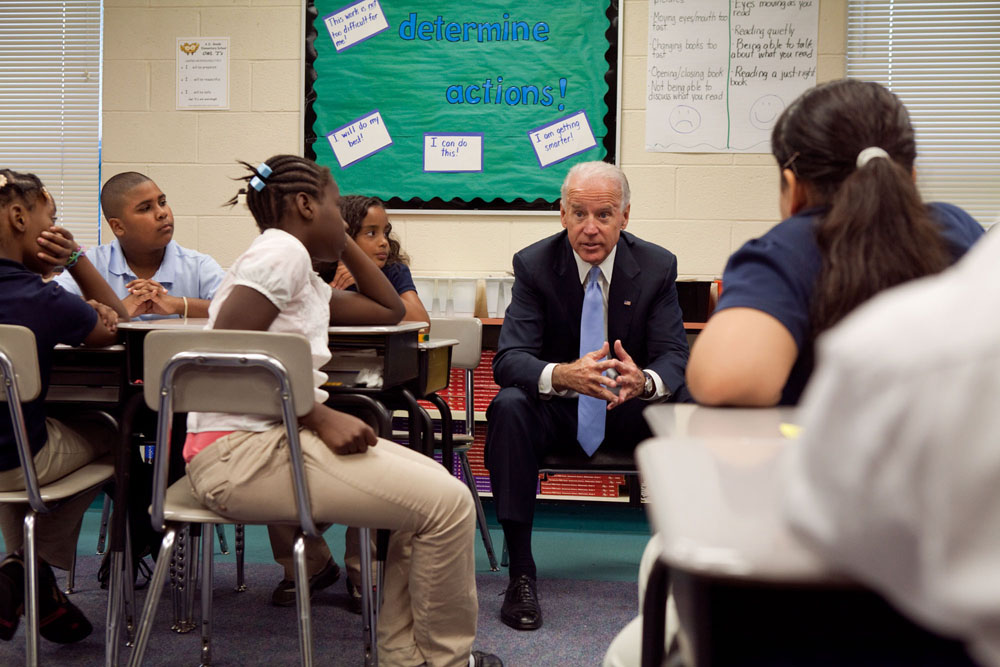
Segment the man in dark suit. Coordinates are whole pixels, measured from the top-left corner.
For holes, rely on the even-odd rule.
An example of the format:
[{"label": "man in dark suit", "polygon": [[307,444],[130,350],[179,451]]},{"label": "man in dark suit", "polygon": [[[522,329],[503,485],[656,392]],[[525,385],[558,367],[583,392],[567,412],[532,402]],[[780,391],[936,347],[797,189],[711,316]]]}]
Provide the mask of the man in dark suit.
[{"label": "man in dark suit", "polygon": [[[683,384],[688,348],[676,291],[676,259],[669,251],[624,232],[630,211],[628,182],[620,169],[603,161],[577,164],[568,172],[561,191],[560,214],[563,231],[519,251],[513,258],[515,278],[512,300],[506,313],[492,370],[501,389],[489,407],[486,456],[498,517],[504,531],[510,555],[510,581],[501,610],[501,621],[515,629],[532,630],[541,626],[542,617],[536,591],[536,572],[531,550],[531,533],[539,462],[547,452],[561,451],[581,453],[596,446],[630,451],[650,433],[640,412],[650,400],[687,400]],[[582,411],[586,402],[597,406],[598,426]],[[599,331],[593,348],[580,340],[593,341],[594,321]],[[583,394],[600,400],[578,399]]]}]

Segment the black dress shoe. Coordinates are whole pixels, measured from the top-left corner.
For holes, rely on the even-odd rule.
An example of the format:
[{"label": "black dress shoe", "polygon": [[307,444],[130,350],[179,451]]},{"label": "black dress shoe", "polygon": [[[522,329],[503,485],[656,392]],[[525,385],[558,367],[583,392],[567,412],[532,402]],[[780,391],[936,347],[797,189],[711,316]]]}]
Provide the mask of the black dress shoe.
[{"label": "black dress shoe", "polygon": [[542,615],[538,599],[535,579],[526,575],[521,575],[511,581],[505,592],[504,601],[501,608],[501,621],[508,626],[518,630],[535,630],[542,626]]},{"label": "black dress shoe", "polygon": [[472,653],[475,667],[503,667],[503,661],[495,655],[476,650],[475,649]]}]

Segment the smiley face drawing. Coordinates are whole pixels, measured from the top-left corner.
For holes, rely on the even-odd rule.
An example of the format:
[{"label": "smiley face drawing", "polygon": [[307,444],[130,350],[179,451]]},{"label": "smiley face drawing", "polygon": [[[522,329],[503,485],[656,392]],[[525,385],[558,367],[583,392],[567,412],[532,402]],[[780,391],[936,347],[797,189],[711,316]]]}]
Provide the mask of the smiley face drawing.
[{"label": "smiley face drawing", "polygon": [[668,122],[671,128],[676,132],[680,134],[688,134],[698,129],[701,124],[701,115],[699,111],[693,107],[686,105],[678,105],[668,114]]},{"label": "smiley face drawing", "polygon": [[762,130],[770,130],[783,110],[785,106],[783,101],[778,96],[771,94],[767,94],[757,99],[750,107],[749,116],[750,123],[756,128]]}]

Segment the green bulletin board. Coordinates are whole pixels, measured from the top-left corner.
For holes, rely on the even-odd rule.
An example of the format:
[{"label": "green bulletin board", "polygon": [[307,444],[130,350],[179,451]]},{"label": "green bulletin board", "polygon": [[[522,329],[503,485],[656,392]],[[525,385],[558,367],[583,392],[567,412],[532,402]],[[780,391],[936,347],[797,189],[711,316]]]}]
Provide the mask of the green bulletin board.
[{"label": "green bulletin board", "polygon": [[305,155],[330,167],[343,193],[379,196],[393,207],[527,209],[554,208],[566,170],[579,161],[615,159],[618,0],[562,0],[546,3],[535,0],[410,0],[362,0],[345,5],[345,0],[312,0],[307,16]]}]

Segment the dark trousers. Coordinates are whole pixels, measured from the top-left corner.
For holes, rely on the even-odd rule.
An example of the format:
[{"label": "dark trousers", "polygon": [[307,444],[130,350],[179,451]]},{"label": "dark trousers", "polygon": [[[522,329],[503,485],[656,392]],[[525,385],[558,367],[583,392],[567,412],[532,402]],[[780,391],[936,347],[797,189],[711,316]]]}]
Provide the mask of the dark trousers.
[{"label": "dark trousers", "polygon": [[[576,439],[578,402],[576,398],[539,399],[516,387],[501,388],[487,410],[487,431],[485,462],[489,472],[498,521],[532,523],[534,512],[539,466],[543,458],[550,453],[578,453],[582,462],[586,456]],[[607,413],[605,438],[598,451],[612,449],[631,453],[638,443],[650,436],[650,431],[640,412],[649,404],[637,399],[633,399]]]}]

